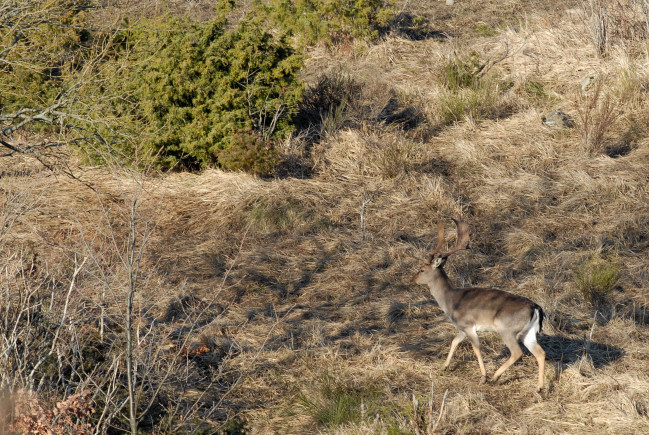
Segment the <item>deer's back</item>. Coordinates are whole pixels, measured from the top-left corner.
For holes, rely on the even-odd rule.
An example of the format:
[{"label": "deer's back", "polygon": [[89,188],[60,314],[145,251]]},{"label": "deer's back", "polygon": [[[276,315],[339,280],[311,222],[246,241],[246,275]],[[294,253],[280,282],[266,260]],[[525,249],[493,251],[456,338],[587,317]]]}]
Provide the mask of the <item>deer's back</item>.
[{"label": "deer's back", "polygon": [[456,290],[453,300],[453,309],[451,313],[451,319],[460,329],[475,326],[477,330],[489,330],[516,329],[520,331],[530,322],[537,304],[524,297],[501,290],[488,288],[468,288]]}]

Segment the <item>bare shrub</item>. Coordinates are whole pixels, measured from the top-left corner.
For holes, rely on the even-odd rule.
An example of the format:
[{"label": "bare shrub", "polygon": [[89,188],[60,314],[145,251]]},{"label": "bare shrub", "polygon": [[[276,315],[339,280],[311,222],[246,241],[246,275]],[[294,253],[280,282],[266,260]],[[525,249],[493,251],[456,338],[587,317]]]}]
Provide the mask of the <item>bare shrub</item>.
[{"label": "bare shrub", "polygon": [[604,92],[604,85],[605,77],[597,79],[594,89],[590,92],[580,93],[577,110],[580,123],[580,129],[583,140],[583,145],[586,151],[593,153],[598,153],[603,151],[605,147],[607,136],[620,116],[620,112],[617,107],[610,94]]},{"label": "bare shrub", "polygon": [[609,27],[608,8],[606,0],[588,0],[588,3],[581,3],[584,11],[587,27],[590,33],[589,36],[597,52],[601,57],[607,54],[609,43]]},{"label": "bare shrub", "polygon": [[[69,179],[57,180],[56,187],[43,192],[30,183],[28,189],[16,188],[24,179],[10,180],[0,194],[0,285],[0,428],[21,433],[105,433],[112,430],[136,432],[184,433],[198,421],[206,421],[198,426],[213,432],[230,418],[225,399],[250,373],[255,357],[244,367],[228,367],[232,358],[241,349],[233,345],[228,332],[220,333],[209,324],[227,309],[218,301],[235,258],[221,271],[222,280],[210,298],[192,298],[192,302],[180,304],[168,315],[163,311],[168,297],[180,291],[159,278],[160,271],[148,251],[152,230],[159,226],[155,177],[145,170],[120,166],[116,161],[110,170],[93,170],[92,189]],[[265,342],[247,348],[246,352],[256,352],[265,346]],[[79,202],[70,201],[66,194],[73,191]],[[241,246],[232,248],[235,256]],[[66,231],[51,231],[64,226]]]},{"label": "bare shrub", "polygon": [[649,33],[649,5],[646,0],[582,0],[582,8],[581,19],[587,30],[586,36],[595,49],[599,56],[604,57],[608,54],[613,41],[632,41],[646,38]]},{"label": "bare shrub", "polygon": [[314,83],[306,88],[295,121],[298,129],[307,131],[311,139],[316,141],[327,135],[333,134],[339,129],[349,124],[354,105],[362,97],[362,85],[349,74],[340,70],[320,75]]},{"label": "bare shrub", "polygon": [[412,415],[410,419],[410,425],[417,435],[431,434],[435,433],[443,416],[445,404],[448,393],[448,388],[445,392],[440,407],[437,419],[434,418],[433,404],[434,390],[434,384],[431,384],[431,392],[426,405],[421,404],[419,400],[414,393],[412,398],[413,402],[412,407],[413,405]]},{"label": "bare shrub", "polygon": [[634,3],[640,6],[641,9],[643,14],[646,26],[647,33],[649,34],[649,1],[647,0],[634,0]]},{"label": "bare shrub", "polygon": [[649,34],[649,28],[647,26],[649,15],[649,3],[645,0],[618,0],[610,2],[609,19],[610,24],[609,31],[611,38],[622,41],[633,41],[645,39]]}]

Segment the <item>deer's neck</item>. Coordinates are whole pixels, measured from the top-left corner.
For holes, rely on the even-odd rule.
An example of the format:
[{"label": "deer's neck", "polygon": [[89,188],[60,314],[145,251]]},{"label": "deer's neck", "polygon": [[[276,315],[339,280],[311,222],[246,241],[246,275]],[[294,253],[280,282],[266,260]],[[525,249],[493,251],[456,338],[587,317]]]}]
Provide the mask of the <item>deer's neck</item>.
[{"label": "deer's neck", "polygon": [[445,313],[450,315],[453,305],[453,297],[456,290],[452,285],[448,277],[442,268],[437,268],[435,273],[429,281],[428,284],[430,291],[440,307]]}]

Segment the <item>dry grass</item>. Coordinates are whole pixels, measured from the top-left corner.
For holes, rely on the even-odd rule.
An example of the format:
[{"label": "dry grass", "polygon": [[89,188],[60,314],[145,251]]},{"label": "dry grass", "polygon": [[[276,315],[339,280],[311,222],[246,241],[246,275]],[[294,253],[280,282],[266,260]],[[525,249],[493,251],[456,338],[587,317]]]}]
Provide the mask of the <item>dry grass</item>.
[{"label": "dry grass", "polygon": [[[649,53],[639,31],[626,39],[616,35],[604,58],[583,35],[586,24],[563,4],[525,2],[515,22],[479,10],[501,11],[499,2],[456,2],[456,9],[445,9],[444,2],[425,2],[429,14],[457,39],[431,38],[417,41],[390,35],[372,47],[360,43],[348,50],[314,48],[306,76],[314,82],[323,74],[339,71],[341,66],[362,86],[352,120],[308,143],[302,137],[285,145],[310,168],[308,177],[266,180],[209,169],[199,174],[169,174],[147,177],[140,211],[150,220],[152,232],[145,252],[143,281],[136,297],[140,327],[149,332],[140,356],[161,371],[171,369],[174,349],[186,357],[185,374],[164,385],[161,396],[176,403],[176,417],[188,415],[187,402],[202,410],[218,402],[218,412],[190,414],[207,424],[217,425],[236,414],[252,433],[416,433],[427,425],[413,408],[412,394],[427,404],[433,383],[432,406],[437,419],[445,391],[449,390],[438,429],[444,433],[649,433],[649,376],[645,365],[649,355],[649,278],[646,269],[649,242],[648,129]],[[92,253],[95,259],[79,277],[71,311],[96,315],[101,307],[101,288],[112,289],[107,317],[119,325],[123,295],[118,290],[123,280],[107,230],[108,221],[123,235],[120,218],[131,184],[125,173],[85,168],[81,174],[99,194],[66,177],[53,175],[27,159],[2,160],[2,211],[9,219],[0,235],[5,273],[15,263],[34,264],[44,276],[68,285],[75,259]],[[424,251],[434,245],[434,222],[442,216],[466,216],[473,228],[472,250],[449,260],[448,271],[455,283],[466,285],[493,285],[530,297],[543,306],[548,317],[539,343],[547,350],[546,390],[534,394],[536,366],[528,354],[496,384],[478,385],[478,367],[469,345],[461,345],[449,373],[440,370],[455,331],[425,290],[409,283]],[[509,84],[497,96],[510,109],[506,115],[443,125],[440,103],[448,91],[441,75],[451,50],[474,50],[485,60],[502,51],[507,43],[513,54],[492,68],[498,82]],[[606,305],[591,309],[575,282],[579,267],[594,254],[615,258],[619,268],[618,288],[607,293]],[[596,147],[583,147],[583,78],[597,75],[616,111]],[[487,372],[492,373],[508,355],[497,337],[487,334],[482,339]],[[578,129],[551,129],[540,123],[543,113],[560,108],[576,117]],[[393,108],[415,107],[424,120],[411,125],[392,121]],[[479,18],[498,32],[474,32],[466,23]],[[543,84],[543,92],[531,96],[524,86],[532,81]],[[180,420],[147,430],[173,431]],[[3,290],[18,285],[3,272]],[[367,238],[363,239],[360,220],[363,201]],[[80,322],[92,331],[96,322]]]}]

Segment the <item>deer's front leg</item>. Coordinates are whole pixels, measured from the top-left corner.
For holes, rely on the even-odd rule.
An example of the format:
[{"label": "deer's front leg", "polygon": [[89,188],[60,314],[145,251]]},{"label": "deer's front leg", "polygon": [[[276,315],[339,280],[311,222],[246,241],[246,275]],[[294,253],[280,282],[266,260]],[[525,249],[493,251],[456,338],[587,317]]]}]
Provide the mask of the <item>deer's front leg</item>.
[{"label": "deer's front leg", "polygon": [[466,337],[466,333],[462,331],[459,331],[458,333],[452,341],[450,350],[447,358],[444,364],[444,370],[448,369],[449,366],[453,355],[457,347]]}]

